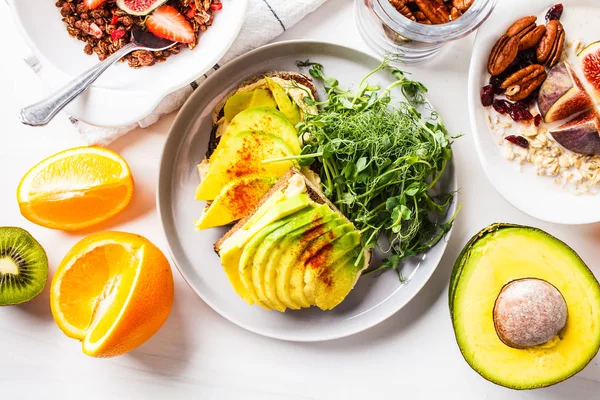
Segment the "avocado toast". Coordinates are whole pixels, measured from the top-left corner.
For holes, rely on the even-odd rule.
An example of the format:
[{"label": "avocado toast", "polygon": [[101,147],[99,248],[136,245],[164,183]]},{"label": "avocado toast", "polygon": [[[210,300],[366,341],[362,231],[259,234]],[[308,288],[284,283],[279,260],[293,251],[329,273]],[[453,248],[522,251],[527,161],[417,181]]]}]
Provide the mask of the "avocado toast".
[{"label": "avocado toast", "polygon": [[241,220],[216,243],[214,248],[221,258],[221,262],[234,289],[246,302],[282,312],[289,308],[296,309],[316,306],[324,310],[332,309],[342,302],[355,285],[362,271],[370,264],[371,252],[363,249],[360,232],[353,225],[324,195],[320,190],[296,168],[291,168],[268,192],[248,215]]},{"label": "avocado toast", "polygon": [[262,163],[267,159],[284,158],[299,155],[301,150],[300,140],[295,125],[304,120],[306,114],[318,112],[311,102],[304,102],[306,98],[314,100],[317,94],[315,87],[310,77],[294,72],[270,71],[247,79],[236,89],[223,98],[214,109],[212,115],[213,124],[206,156],[198,167],[201,182],[196,191],[196,199],[206,201],[206,206],[201,217],[196,223],[196,229],[205,229],[229,224],[238,220],[248,213],[275,182],[293,166],[297,165],[295,161],[286,160],[268,163]]}]

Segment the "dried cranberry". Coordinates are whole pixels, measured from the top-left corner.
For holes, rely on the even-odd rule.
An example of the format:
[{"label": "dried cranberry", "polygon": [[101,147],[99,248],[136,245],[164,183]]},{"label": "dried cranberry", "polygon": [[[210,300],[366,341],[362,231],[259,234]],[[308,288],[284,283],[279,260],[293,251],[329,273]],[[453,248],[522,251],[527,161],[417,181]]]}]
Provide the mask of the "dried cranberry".
[{"label": "dried cranberry", "polygon": [[494,87],[491,85],[487,85],[481,88],[481,100],[483,107],[487,107],[491,106],[494,100]]},{"label": "dried cranberry", "polygon": [[495,95],[496,94],[500,94],[504,93],[505,89],[502,89],[501,86],[504,80],[499,76],[491,76],[489,80],[489,84],[493,86]]},{"label": "dried cranberry", "polygon": [[112,16],[111,23],[109,24],[114,25],[116,25],[117,24],[119,20],[119,16],[115,14]]},{"label": "dried cranberry", "polygon": [[115,40],[122,38],[126,33],[124,29],[120,28],[118,29],[116,29],[112,30],[110,34],[112,39]]},{"label": "dried cranberry", "polygon": [[514,121],[516,122],[533,120],[533,116],[529,110],[515,104],[511,109],[509,112],[509,114]]},{"label": "dried cranberry", "polygon": [[521,62],[537,63],[537,49],[538,48],[534,47],[530,49],[529,49],[519,52],[518,57]]},{"label": "dried cranberry", "polygon": [[498,99],[493,102],[493,107],[498,113],[503,114],[507,114],[512,108],[513,104],[506,100],[502,100]]},{"label": "dried cranberry", "polygon": [[509,142],[514,144],[525,149],[529,147],[529,143],[527,139],[521,136],[510,135],[510,136],[505,137],[505,140],[509,141]]},{"label": "dried cranberry", "polygon": [[213,3],[212,5],[211,3],[210,9],[213,11],[218,11],[222,9],[223,8],[223,4],[221,3]]},{"label": "dried cranberry", "polygon": [[546,21],[548,22],[552,20],[560,20],[561,17],[564,9],[563,5],[559,3],[551,7],[548,11],[546,15]]},{"label": "dried cranberry", "polygon": [[537,94],[534,96],[531,95],[526,98],[516,102],[515,105],[518,109],[519,108],[526,110],[530,110],[529,109],[535,102],[537,98]]},{"label": "dried cranberry", "polygon": [[542,118],[540,114],[537,114],[534,118],[534,124],[536,127],[540,125],[542,121]]}]

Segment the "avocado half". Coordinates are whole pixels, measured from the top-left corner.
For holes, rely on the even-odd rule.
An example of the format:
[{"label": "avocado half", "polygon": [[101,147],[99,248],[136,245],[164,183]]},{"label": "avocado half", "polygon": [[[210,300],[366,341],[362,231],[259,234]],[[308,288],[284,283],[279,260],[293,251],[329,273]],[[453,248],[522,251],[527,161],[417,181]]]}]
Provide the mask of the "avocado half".
[{"label": "avocado half", "polygon": [[[595,355],[600,347],[600,286],[593,274],[576,252],[563,242],[539,229],[517,225],[498,223],[485,228],[473,237],[465,246],[454,265],[449,288],[449,307],[458,346],[467,363],[484,378],[496,384],[515,389],[531,389],[549,386],[569,378],[584,368]],[[567,317],[565,326],[548,342],[527,348],[510,347],[501,340],[496,330],[495,306],[501,292],[508,284],[531,279],[548,282],[561,293],[567,307]]]}]

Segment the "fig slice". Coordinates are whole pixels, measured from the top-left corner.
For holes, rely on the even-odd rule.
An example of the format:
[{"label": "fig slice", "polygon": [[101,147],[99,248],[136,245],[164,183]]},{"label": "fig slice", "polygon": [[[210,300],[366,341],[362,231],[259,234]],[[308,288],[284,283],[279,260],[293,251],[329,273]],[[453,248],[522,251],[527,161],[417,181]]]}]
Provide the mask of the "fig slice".
[{"label": "fig slice", "polygon": [[124,11],[131,15],[142,16],[147,15],[160,6],[164,4],[168,0],[117,0],[116,3],[119,8]]},{"label": "fig slice", "polygon": [[580,65],[585,77],[588,82],[594,90],[593,95],[598,104],[600,101],[600,41],[598,41],[590,44],[578,53],[578,57]]},{"label": "fig slice", "polygon": [[565,61],[558,64],[549,71],[547,78],[542,85],[538,97],[538,105],[540,112],[546,123],[552,122],[567,118],[589,109],[593,107],[593,102],[569,63]]},{"label": "fig slice", "polygon": [[594,108],[581,114],[570,121],[551,131],[553,138],[561,145],[565,148],[578,154],[591,155],[596,155],[600,154],[600,120],[598,114]]}]

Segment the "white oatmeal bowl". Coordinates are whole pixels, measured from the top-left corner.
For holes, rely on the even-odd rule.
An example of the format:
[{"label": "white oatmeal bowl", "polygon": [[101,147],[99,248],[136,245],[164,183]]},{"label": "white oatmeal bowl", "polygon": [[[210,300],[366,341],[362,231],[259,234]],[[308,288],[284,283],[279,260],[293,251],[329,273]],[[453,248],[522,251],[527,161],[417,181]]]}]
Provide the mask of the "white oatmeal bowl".
[{"label": "white oatmeal bowl", "polygon": [[[554,2],[546,0],[533,0],[525,3],[510,0],[500,3],[488,21],[480,29],[476,37],[469,75],[469,106],[471,125],[477,152],[484,171],[495,188],[508,202],[523,212],[538,219],[554,223],[567,224],[586,224],[600,221],[600,215],[597,211],[600,197],[595,196],[600,190],[600,155],[581,155],[568,150],[557,142],[550,132],[564,124],[568,119],[545,123],[541,115],[529,123],[515,122],[508,113],[503,115],[493,107],[482,106],[481,89],[489,83],[488,62],[491,52],[498,40],[517,18],[531,15],[538,17],[537,24],[545,23],[544,16]],[[582,76],[576,54],[587,44],[600,40],[600,34],[593,28],[600,15],[600,11],[593,0],[563,1],[564,12],[560,20],[565,32],[564,50],[560,56],[560,63],[565,61],[572,64],[575,76]],[[528,110],[535,117],[541,112],[535,101]],[[591,93],[588,83],[582,78],[583,86]],[[496,99],[505,100],[504,95],[495,95]]]}]

